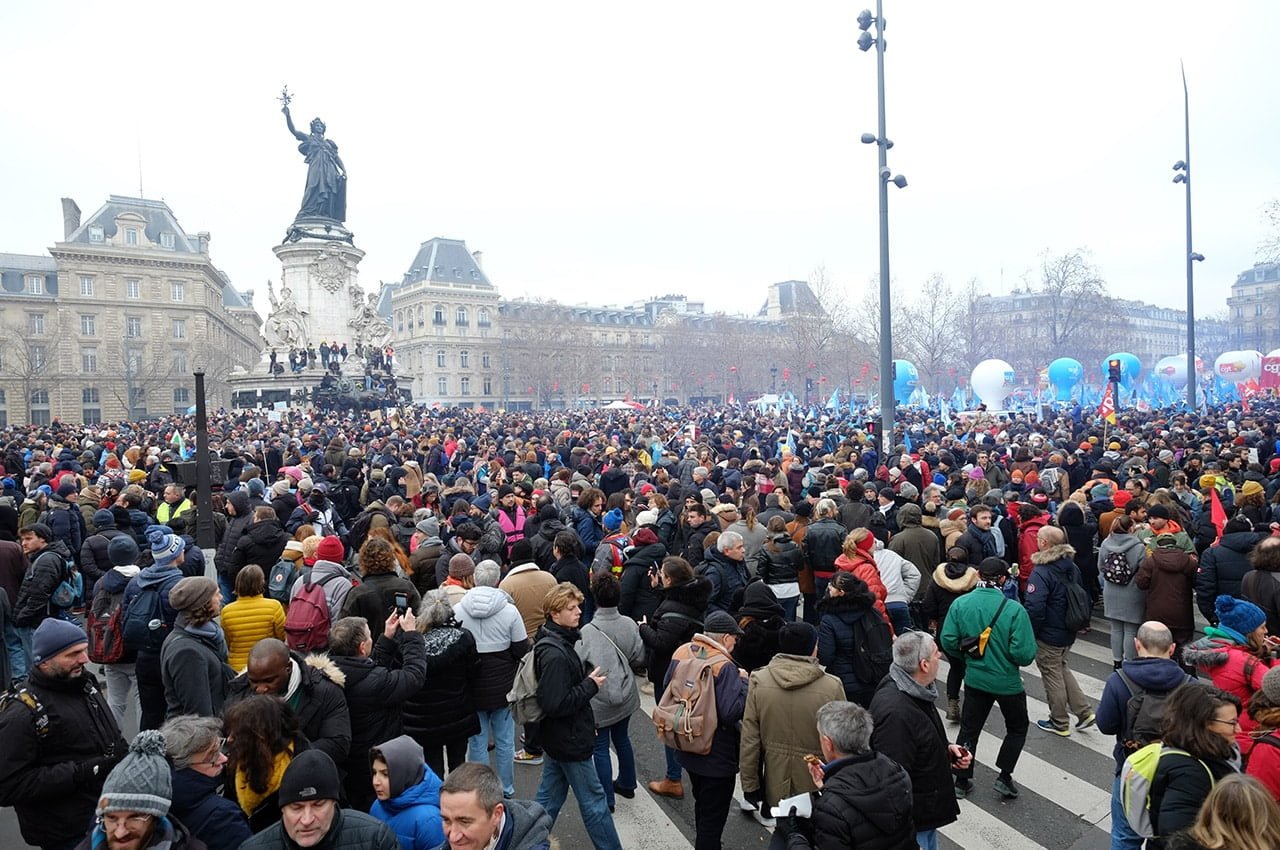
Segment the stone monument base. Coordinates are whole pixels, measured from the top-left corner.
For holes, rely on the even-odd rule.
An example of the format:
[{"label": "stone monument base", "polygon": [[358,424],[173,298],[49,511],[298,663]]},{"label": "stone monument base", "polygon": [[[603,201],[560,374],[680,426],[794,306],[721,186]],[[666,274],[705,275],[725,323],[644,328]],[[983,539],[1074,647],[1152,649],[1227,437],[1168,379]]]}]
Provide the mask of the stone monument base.
[{"label": "stone monument base", "polygon": [[[304,318],[307,345],[318,348],[321,342],[345,344],[352,350],[356,342],[356,329],[350,323],[364,302],[365,294],[358,281],[358,265],[365,253],[348,242],[335,240],[327,241],[304,238],[276,246],[272,249],[282,265],[281,275],[282,293],[286,288],[291,291],[293,301]],[[276,351],[287,360],[287,351]]]}]

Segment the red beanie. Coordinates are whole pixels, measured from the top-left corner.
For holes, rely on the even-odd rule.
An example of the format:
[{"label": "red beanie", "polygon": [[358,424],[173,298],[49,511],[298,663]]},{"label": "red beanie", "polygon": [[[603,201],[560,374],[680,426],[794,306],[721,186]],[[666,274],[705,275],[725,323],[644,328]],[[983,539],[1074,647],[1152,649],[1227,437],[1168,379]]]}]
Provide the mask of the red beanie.
[{"label": "red beanie", "polygon": [[1132,493],[1126,490],[1118,490],[1112,497],[1114,508],[1122,510],[1133,498]]},{"label": "red beanie", "polygon": [[339,538],[333,535],[328,535],[322,539],[316,550],[316,556],[317,560],[324,560],[339,564],[343,564],[345,552],[344,548]]}]

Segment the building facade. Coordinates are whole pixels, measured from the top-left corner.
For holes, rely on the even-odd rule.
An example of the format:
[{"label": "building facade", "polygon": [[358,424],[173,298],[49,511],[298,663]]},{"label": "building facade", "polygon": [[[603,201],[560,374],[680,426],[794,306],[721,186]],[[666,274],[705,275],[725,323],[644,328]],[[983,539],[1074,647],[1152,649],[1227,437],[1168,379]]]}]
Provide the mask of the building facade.
[{"label": "building facade", "polygon": [[164,201],[114,196],[84,221],[72,200],[63,199],[64,234],[45,256],[0,254],[0,329],[8,339],[0,363],[0,415],[4,422],[46,424],[54,420],[91,423],[183,413],[195,403],[193,370],[205,369],[207,401],[213,408],[229,404],[228,376],[257,362],[262,352],[261,320],[252,307],[252,293],[240,294],[210,260],[208,233],[187,234]]},{"label": "building facade", "polygon": [[1227,303],[1229,319],[1231,350],[1252,349],[1267,353],[1280,347],[1280,263],[1262,263],[1240,273],[1232,285]]}]

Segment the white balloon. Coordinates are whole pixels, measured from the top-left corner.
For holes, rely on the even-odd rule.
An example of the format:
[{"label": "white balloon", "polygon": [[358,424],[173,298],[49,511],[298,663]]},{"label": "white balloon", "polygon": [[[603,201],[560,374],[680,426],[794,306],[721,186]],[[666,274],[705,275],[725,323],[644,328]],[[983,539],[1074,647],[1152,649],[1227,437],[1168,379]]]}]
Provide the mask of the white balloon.
[{"label": "white balloon", "polygon": [[1014,387],[1014,369],[1008,362],[998,359],[988,359],[977,364],[971,373],[971,386],[975,393],[990,409],[997,410],[1002,409],[1004,401]]},{"label": "white balloon", "polygon": [[[1176,387],[1186,386],[1187,378],[1186,367],[1187,359],[1185,354],[1169,355],[1161,359],[1155,364],[1152,375],[1157,379]],[[1200,357],[1196,357],[1196,368],[1198,374],[1203,372],[1203,362]]]},{"label": "white balloon", "polygon": [[1277,348],[1266,354],[1265,356],[1269,358],[1274,357],[1280,357],[1280,348]]},{"label": "white balloon", "polygon": [[1255,350],[1236,350],[1224,352],[1216,359],[1214,365],[1214,371],[1222,380],[1228,383],[1242,383],[1260,377],[1262,354]]}]

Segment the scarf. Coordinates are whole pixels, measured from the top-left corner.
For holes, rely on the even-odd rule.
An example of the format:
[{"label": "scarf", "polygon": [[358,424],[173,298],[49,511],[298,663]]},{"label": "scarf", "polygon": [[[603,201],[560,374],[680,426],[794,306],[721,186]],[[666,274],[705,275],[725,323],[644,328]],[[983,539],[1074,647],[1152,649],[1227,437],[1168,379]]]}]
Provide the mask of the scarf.
[{"label": "scarf", "polygon": [[210,621],[204,624],[197,626],[192,625],[187,622],[185,614],[179,614],[174,624],[183,629],[190,634],[197,636],[205,640],[214,650],[220,659],[225,662],[227,660],[228,650],[223,630],[216,621]]},{"label": "scarf", "polygon": [[906,670],[896,664],[891,664],[890,669],[890,675],[898,689],[908,696],[934,703],[938,696],[936,682],[925,686],[916,681]]},{"label": "scarf", "polygon": [[300,703],[301,693],[300,687],[302,678],[302,671],[300,666],[295,660],[290,659],[291,667],[291,671],[289,680],[286,691],[283,697],[290,708],[296,711]]},{"label": "scarf", "polygon": [[969,530],[983,543],[984,556],[991,557],[999,557],[995,536],[991,530],[985,530],[980,529],[975,525],[970,525]]},{"label": "scarf", "polygon": [[284,772],[293,759],[293,744],[289,743],[285,750],[275,755],[271,772],[266,789],[262,794],[250,787],[247,775],[243,768],[237,767],[235,774],[235,783],[236,799],[247,817],[252,816],[255,811],[265,800],[279,789]]}]

